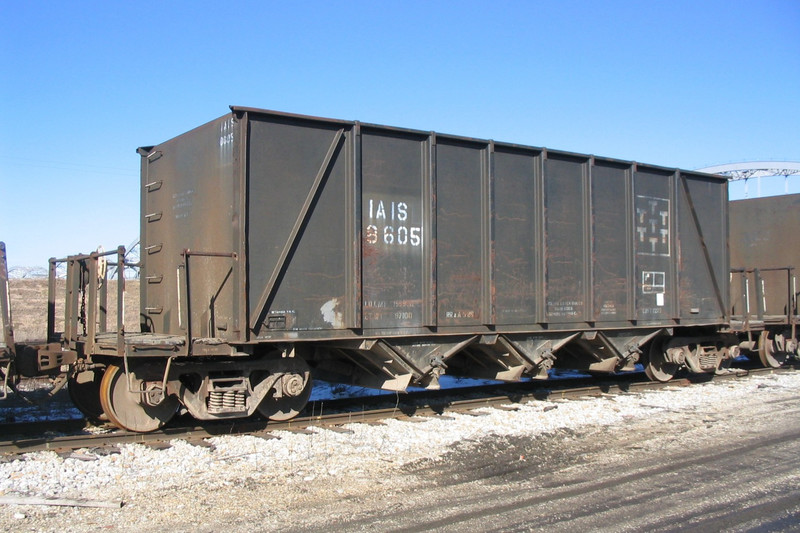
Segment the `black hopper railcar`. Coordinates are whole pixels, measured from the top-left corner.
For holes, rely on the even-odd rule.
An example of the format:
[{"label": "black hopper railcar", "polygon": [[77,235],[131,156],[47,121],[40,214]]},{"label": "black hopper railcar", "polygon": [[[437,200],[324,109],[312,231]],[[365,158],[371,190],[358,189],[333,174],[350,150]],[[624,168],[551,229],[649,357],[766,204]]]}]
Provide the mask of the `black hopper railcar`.
[{"label": "black hopper railcar", "polygon": [[[103,416],[134,432],[155,430],[183,408],[199,420],[244,417],[257,411],[272,420],[294,417],[308,401],[312,377],[400,391],[410,386],[437,387],[441,373],[513,381],[524,377],[545,378],[554,366],[600,373],[632,368],[640,361],[653,379],[669,380],[681,366],[695,372],[713,372],[739,353],[741,331],[729,327],[730,291],[727,181],[719,176],[547,149],[414,130],[233,107],[228,114],[162,144],[141,148],[141,332],[125,332],[120,319],[114,332],[105,325],[102,263],[109,253],[67,257],[66,331],[56,332],[51,304],[47,344],[25,349],[39,368],[65,371],[76,402],[89,416]],[[124,264],[124,249],[112,253],[111,263]]]}]

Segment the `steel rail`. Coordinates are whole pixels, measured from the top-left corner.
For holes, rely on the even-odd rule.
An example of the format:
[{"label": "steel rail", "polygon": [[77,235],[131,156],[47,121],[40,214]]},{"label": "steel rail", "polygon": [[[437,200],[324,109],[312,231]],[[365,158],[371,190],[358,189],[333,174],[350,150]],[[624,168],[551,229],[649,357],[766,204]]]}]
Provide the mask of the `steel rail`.
[{"label": "steel rail", "polygon": [[[312,413],[284,422],[275,422],[263,420],[242,420],[199,424],[192,418],[186,426],[168,427],[152,433],[139,433],[109,429],[108,433],[61,435],[46,434],[29,437],[20,431],[9,439],[0,436],[0,456],[10,456],[39,451],[51,451],[66,453],[83,448],[108,450],[120,444],[135,443],[161,447],[178,438],[199,446],[207,439],[217,436],[250,434],[264,438],[280,438],[275,431],[306,432],[322,429],[348,431],[341,426],[356,423],[378,424],[387,419],[413,420],[440,417],[448,413],[469,413],[481,408],[496,408],[515,409],[530,402],[637,393],[672,387],[683,387],[729,379],[741,379],[756,374],[766,374],[798,370],[798,366],[791,365],[778,368],[734,369],[727,373],[711,377],[703,375],[674,379],[667,382],[635,381],[626,376],[614,381],[609,380],[590,386],[569,387],[558,384],[554,387],[523,387],[519,383],[508,386],[472,387],[468,389],[449,389],[438,394],[421,393],[414,395],[398,396],[395,405],[387,407],[387,396],[382,396],[318,402],[312,406]],[[506,394],[491,396],[462,397],[475,395],[479,389],[503,390]],[[84,429],[87,425],[85,420],[74,421]],[[326,403],[330,412],[324,412]],[[353,411],[360,404],[362,409]]]}]

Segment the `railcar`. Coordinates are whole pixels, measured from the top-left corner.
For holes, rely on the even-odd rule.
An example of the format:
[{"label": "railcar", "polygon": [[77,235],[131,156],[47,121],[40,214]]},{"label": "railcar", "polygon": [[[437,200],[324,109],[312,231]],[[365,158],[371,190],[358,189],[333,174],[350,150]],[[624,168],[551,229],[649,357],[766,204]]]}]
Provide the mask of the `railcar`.
[{"label": "railcar", "polygon": [[799,324],[797,270],[800,266],[800,194],[732,201],[730,205],[731,279],[731,328],[739,332],[742,339],[741,348],[754,358],[758,358],[764,366],[779,367],[792,355],[798,355],[798,328]]},{"label": "railcar", "polygon": [[9,282],[6,249],[4,242],[0,242],[0,326],[2,326],[2,334],[0,337],[0,399],[5,399],[8,393],[9,383],[12,376],[12,365],[16,358],[16,345],[14,340],[13,325],[11,315],[11,311],[9,291]]},{"label": "railcar", "polygon": [[24,350],[38,369],[64,371],[75,403],[90,417],[104,417],[132,431],[154,431],[181,409],[202,420],[262,415],[278,421],[297,415],[307,401],[314,377],[399,391],[414,386],[435,388],[442,373],[511,381],[546,377],[552,367],[569,367],[597,373],[631,369],[640,361],[652,379],[667,380],[682,366],[694,372],[713,372],[740,351],[738,333],[729,328],[728,182],[720,176],[536,147],[349,121],[318,118],[233,106],[228,114],[161,144],[141,147],[140,332],[126,332],[119,317],[115,329],[106,324],[105,263],[115,263],[122,307],[124,249],[51,260],[51,280],[58,262],[68,265],[64,332],[55,332],[54,299],[51,295],[47,343]]}]

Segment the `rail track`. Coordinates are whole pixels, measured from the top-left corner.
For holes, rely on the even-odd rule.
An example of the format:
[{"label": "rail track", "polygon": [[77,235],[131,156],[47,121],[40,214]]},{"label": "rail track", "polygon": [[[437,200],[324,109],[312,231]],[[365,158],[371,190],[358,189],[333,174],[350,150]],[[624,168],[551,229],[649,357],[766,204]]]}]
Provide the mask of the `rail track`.
[{"label": "rail track", "polygon": [[[649,381],[642,372],[617,376],[613,379],[573,378],[547,382],[529,382],[499,385],[490,385],[413,393],[400,396],[376,396],[311,402],[303,415],[286,422],[277,422],[260,419],[239,420],[201,424],[189,417],[177,418],[172,426],[150,433],[137,433],[117,429],[110,425],[94,425],[83,419],[30,422],[0,425],[0,457],[11,457],[21,454],[47,450],[68,454],[80,449],[90,449],[99,454],[113,453],[115,446],[128,443],[139,443],[155,447],[168,447],[171,440],[180,439],[196,445],[208,445],[204,440],[214,436],[249,434],[268,439],[280,438],[275,431],[310,432],[317,428],[346,432],[344,425],[354,423],[377,423],[389,419],[422,420],[454,413],[480,415],[474,411],[481,408],[517,409],[516,405],[535,401],[578,398],[612,394],[629,394],[672,387],[690,386],[712,382],[712,376],[694,375],[665,382]],[[713,380],[742,379],[755,374],[795,371],[800,368],[800,363],[777,368],[736,368],[720,375],[713,376]]]}]

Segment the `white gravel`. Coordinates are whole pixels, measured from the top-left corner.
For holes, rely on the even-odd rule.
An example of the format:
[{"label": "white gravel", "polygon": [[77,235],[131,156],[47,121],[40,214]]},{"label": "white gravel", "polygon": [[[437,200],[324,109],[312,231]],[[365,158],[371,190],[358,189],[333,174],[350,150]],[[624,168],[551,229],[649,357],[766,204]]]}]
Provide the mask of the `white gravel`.
[{"label": "white gravel", "polygon": [[[717,406],[759,401],[759,395],[781,390],[800,391],[800,372],[783,373],[645,393],[553,402],[535,402],[517,406],[518,410],[482,409],[484,416],[450,415],[417,423],[391,420],[382,425],[352,424],[345,426],[351,434],[316,428],[314,434],[275,432],[279,439],[266,439],[253,436],[227,436],[207,439],[213,447],[195,446],[180,440],[173,441],[170,449],[158,450],[136,444],[120,446],[119,453],[102,455],[92,450],[82,450],[70,457],[61,457],[51,452],[32,453],[0,464],[0,496],[11,496],[94,500],[144,506],[156,494],[191,494],[201,489],[205,495],[250,483],[263,484],[277,481],[289,491],[310,483],[330,483],[339,494],[349,491],[350,485],[335,485],[345,477],[348,483],[370,484],[385,477],[386,472],[420,459],[437,460],[457,442],[504,435],[533,437],[560,429],[591,425],[624,425],[628,420],[681,410],[712,411]],[[0,505],[0,526],[12,524],[20,526],[37,514],[59,512],[47,507]],[[177,506],[170,509],[171,513],[181,513]]]}]

